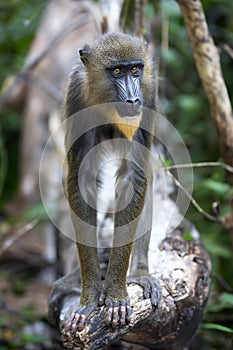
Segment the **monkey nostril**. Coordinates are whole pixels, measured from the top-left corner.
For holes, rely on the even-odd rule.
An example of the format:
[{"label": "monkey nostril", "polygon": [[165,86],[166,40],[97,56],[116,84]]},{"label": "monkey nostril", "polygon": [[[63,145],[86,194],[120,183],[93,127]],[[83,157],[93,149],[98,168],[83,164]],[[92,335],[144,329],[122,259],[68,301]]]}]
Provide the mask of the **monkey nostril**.
[{"label": "monkey nostril", "polygon": [[125,102],[123,109],[123,113],[121,113],[125,116],[135,116],[140,114],[141,110],[141,102],[139,98],[134,98],[136,99],[131,98],[127,98]]},{"label": "monkey nostril", "polygon": [[140,103],[140,102],[139,98],[135,98],[137,99],[132,100],[134,99],[127,99],[126,102],[132,104],[132,106],[139,105]]}]

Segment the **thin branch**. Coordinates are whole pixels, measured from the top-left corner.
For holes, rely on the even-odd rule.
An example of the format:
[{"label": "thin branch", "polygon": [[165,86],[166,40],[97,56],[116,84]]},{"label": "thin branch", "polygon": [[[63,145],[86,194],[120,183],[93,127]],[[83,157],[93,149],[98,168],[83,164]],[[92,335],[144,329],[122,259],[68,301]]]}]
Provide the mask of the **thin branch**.
[{"label": "thin branch", "polygon": [[179,164],[168,166],[165,166],[166,169],[171,170],[183,168],[191,168],[208,167],[221,167],[229,172],[233,173],[233,167],[224,163],[220,162],[200,162],[196,163]]},{"label": "thin branch", "polygon": [[[222,223],[222,219],[218,217],[213,216],[206,212],[197,202],[188,191],[176,178],[165,165],[162,160],[161,161],[164,166],[164,168],[168,174],[173,180],[176,186],[181,189],[190,200],[192,204],[197,210],[198,212],[208,219],[215,222]],[[176,169],[175,167],[172,169]]]},{"label": "thin branch", "polygon": [[64,99],[64,95],[62,94],[60,90],[59,90],[52,84],[47,80],[43,78],[38,76],[32,75],[32,73],[26,72],[21,72],[18,74],[18,78],[22,79],[25,83],[35,85],[39,87],[43,90],[49,95],[53,98],[59,103],[62,103]]},{"label": "thin branch", "polygon": [[214,271],[211,272],[212,277],[214,277],[221,285],[227,292],[232,293],[233,293],[233,289],[223,277],[216,272]]},{"label": "thin branch", "polygon": [[233,50],[228,44],[224,43],[222,44],[220,44],[219,47],[222,51],[223,49],[233,60]]},{"label": "thin branch", "polygon": [[39,222],[40,221],[39,218],[36,218],[29,222],[25,225],[17,230],[17,231],[11,238],[6,240],[2,245],[0,249],[0,257],[2,256],[4,252],[8,250],[10,246],[12,246],[15,242],[29,231],[33,229]]}]

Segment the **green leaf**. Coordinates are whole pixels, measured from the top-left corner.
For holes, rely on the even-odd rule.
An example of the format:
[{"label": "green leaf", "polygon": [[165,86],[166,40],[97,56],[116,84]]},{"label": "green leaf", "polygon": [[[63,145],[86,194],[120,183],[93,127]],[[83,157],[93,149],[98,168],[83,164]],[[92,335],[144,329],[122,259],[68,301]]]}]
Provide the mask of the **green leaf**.
[{"label": "green leaf", "polygon": [[43,203],[38,203],[31,208],[25,213],[23,218],[26,220],[33,220],[35,218],[40,218],[47,221],[48,217],[47,213],[43,205]]},{"label": "green leaf", "polygon": [[45,340],[45,338],[41,336],[31,334],[23,333],[21,335],[22,342],[23,341],[26,343],[43,343]]},{"label": "green leaf", "polygon": [[233,294],[227,293],[225,292],[221,294],[220,299],[221,301],[226,303],[233,307]]},{"label": "green leaf", "polygon": [[206,189],[207,189],[213,192],[217,195],[221,196],[221,197],[226,195],[229,190],[230,190],[230,186],[228,184],[221,182],[210,179],[209,179],[202,181],[202,186]]},{"label": "green leaf", "polygon": [[233,306],[233,294],[232,294],[224,292],[219,295],[218,300],[217,302],[213,302],[208,305],[207,308],[208,312],[213,313],[218,313],[224,310],[229,310],[231,313]]},{"label": "green leaf", "polygon": [[175,2],[170,2],[166,0],[163,0],[162,2],[162,6],[165,11],[167,15],[173,18],[176,17],[180,18],[181,16],[181,12],[179,7],[177,3]]},{"label": "green leaf", "polygon": [[202,101],[200,97],[195,95],[180,95],[177,100],[178,104],[179,107],[187,113],[194,111],[196,112],[200,110],[202,105]]},{"label": "green leaf", "polygon": [[222,332],[229,333],[233,334],[233,329],[217,324],[211,323],[205,323],[207,324],[203,324],[202,323],[201,328],[206,329],[210,329],[217,330]]},{"label": "green leaf", "polygon": [[189,231],[186,231],[183,235],[184,240],[189,241],[194,241],[195,239],[194,238]]},{"label": "green leaf", "polygon": [[230,259],[232,258],[232,254],[231,247],[224,246],[223,244],[216,245],[216,241],[212,240],[213,241],[208,240],[209,245],[207,246],[206,244],[208,250],[211,254],[214,258],[214,256],[218,256],[223,258]]},{"label": "green leaf", "polygon": [[172,165],[172,163],[170,159],[166,158],[162,158],[161,160],[164,165],[164,166],[168,167],[168,166]]},{"label": "green leaf", "polygon": [[5,319],[2,317],[0,317],[0,326],[4,325],[5,323]]}]

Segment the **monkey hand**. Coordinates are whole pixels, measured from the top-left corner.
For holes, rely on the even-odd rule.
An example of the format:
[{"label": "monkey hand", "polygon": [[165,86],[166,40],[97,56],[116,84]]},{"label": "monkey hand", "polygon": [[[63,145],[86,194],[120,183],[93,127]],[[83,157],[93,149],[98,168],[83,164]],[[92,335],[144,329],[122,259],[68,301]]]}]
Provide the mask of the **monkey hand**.
[{"label": "monkey hand", "polygon": [[138,270],[134,273],[133,273],[127,277],[127,284],[135,283],[143,287],[144,291],[144,297],[145,299],[149,299],[151,300],[152,306],[157,307],[159,306],[162,296],[162,290],[160,285],[158,281],[151,275],[143,270]]},{"label": "monkey hand", "polygon": [[104,304],[105,302],[107,315],[106,318],[106,324],[116,330],[117,326],[123,326],[128,323],[130,322],[131,314],[131,310],[130,301],[126,291],[126,296],[122,298],[112,297],[108,293],[104,291],[102,293],[100,297],[99,304],[100,306]]},{"label": "monkey hand", "polygon": [[92,310],[93,311],[97,308],[98,304],[96,303],[91,303],[93,304],[85,305],[80,305],[76,311],[72,312],[71,317],[68,319],[66,327],[66,332],[71,332],[72,334],[76,332],[77,331],[82,331],[84,328],[87,317],[91,314]]}]

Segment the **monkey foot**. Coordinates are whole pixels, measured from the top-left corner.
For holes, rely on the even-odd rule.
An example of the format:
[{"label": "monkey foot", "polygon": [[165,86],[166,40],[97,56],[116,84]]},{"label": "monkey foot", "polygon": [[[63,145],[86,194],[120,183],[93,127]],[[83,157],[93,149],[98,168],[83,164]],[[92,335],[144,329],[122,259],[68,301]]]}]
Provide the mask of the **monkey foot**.
[{"label": "monkey foot", "polygon": [[158,307],[160,303],[162,296],[162,291],[161,287],[159,283],[155,278],[148,274],[149,275],[135,276],[131,275],[127,277],[127,284],[135,283],[143,287],[144,291],[144,298],[146,299],[150,299],[153,306]]},{"label": "monkey foot", "polygon": [[66,331],[71,331],[69,332],[74,333],[77,331],[82,331],[84,328],[86,320],[90,313],[96,309],[97,308],[97,304],[96,303],[85,306],[79,306],[79,308],[74,312],[72,312],[71,317],[68,319],[66,327]]},{"label": "monkey foot", "polygon": [[107,300],[105,301],[107,311],[106,324],[114,329],[119,325],[120,326],[124,326],[124,325],[129,323],[130,321],[131,313],[131,309],[129,297],[125,299],[122,299],[117,301]]},{"label": "monkey foot", "polygon": [[105,302],[107,315],[106,318],[106,324],[114,329],[116,329],[118,325],[119,326],[125,326],[123,325],[130,323],[131,313],[130,299],[127,297],[123,299],[115,300],[108,298],[105,297],[105,293],[102,293],[100,297],[99,304],[99,305],[103,305]]}]

